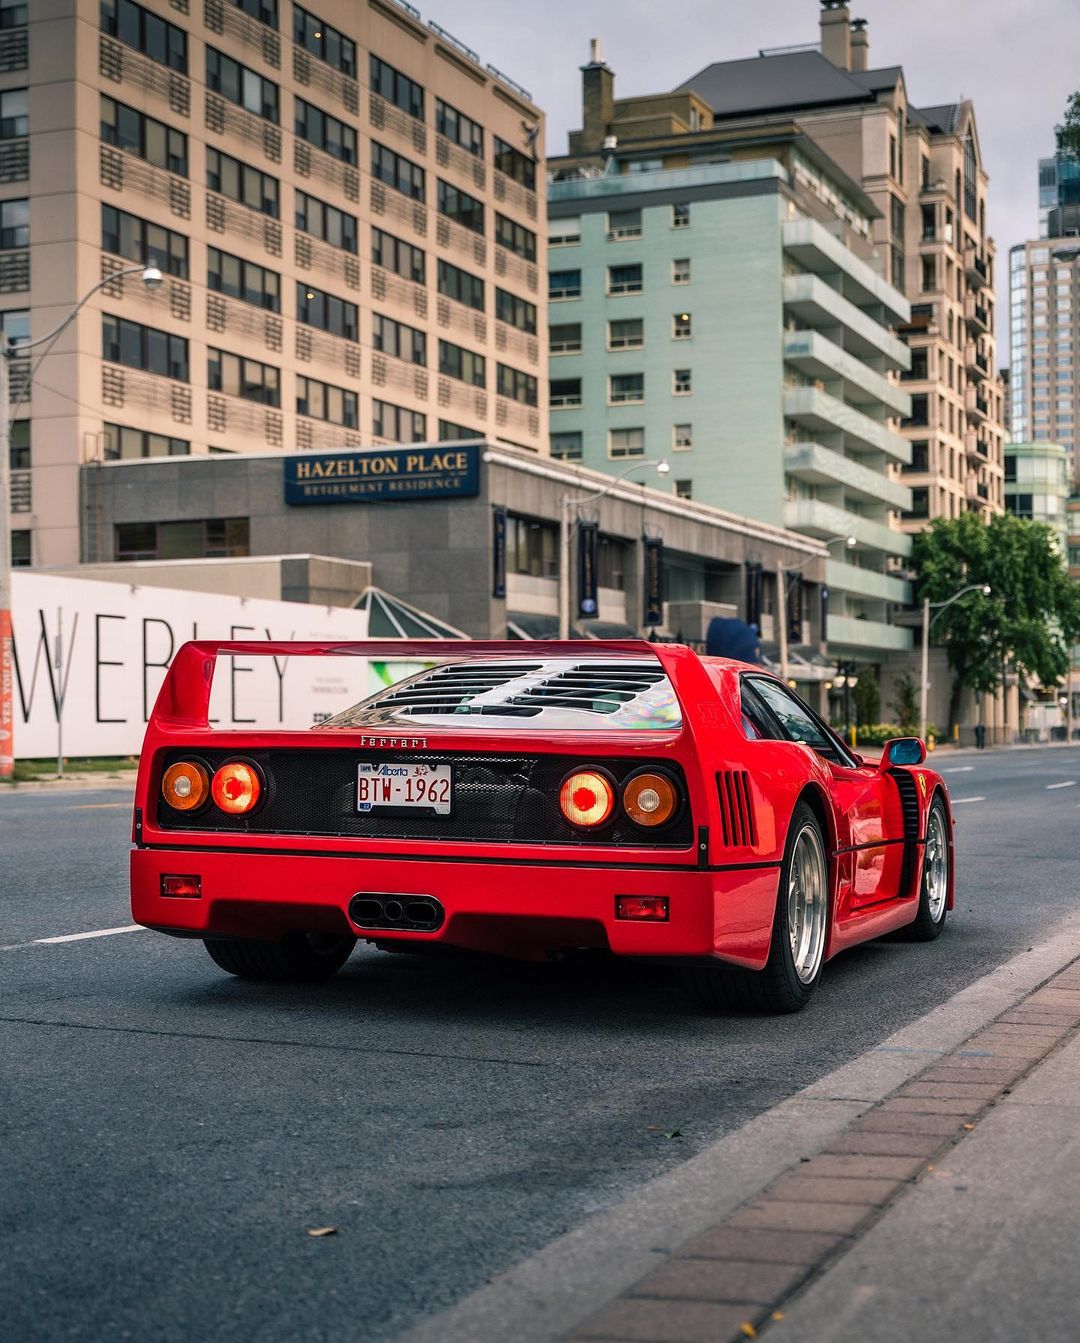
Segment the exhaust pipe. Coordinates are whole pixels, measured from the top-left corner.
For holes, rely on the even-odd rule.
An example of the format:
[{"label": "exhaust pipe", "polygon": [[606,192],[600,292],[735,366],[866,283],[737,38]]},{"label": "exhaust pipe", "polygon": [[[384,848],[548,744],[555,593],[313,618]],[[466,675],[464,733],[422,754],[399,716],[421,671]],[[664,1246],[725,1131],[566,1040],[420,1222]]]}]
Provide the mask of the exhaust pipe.
[{"label": "exhaust pipe", "polygon": [[385,929],[415,932],[433,932],[444,923],[445,912],[440,902],[432,896],[401,897],[396,895],[372,893],[357,893],[351,899],[348,910],[350,919],[356,926],[366,929]]}]

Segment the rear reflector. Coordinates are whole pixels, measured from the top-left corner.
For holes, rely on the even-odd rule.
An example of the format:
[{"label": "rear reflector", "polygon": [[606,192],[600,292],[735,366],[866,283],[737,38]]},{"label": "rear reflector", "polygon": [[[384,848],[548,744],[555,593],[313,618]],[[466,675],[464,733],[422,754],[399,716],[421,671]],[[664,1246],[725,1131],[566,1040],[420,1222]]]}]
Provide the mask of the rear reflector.
[{"label": "rear reflector", "polygon": [[165,897],[201,898],[201,877],[197,875],[161,875],[161,894]]},{"label": "rear reflector", "polygon": [[653,922],[668,921],[669,917],[668,898],[657,896],[641,896],[619,895],[616,899],[616,918],[623,920],[648,921]]}]

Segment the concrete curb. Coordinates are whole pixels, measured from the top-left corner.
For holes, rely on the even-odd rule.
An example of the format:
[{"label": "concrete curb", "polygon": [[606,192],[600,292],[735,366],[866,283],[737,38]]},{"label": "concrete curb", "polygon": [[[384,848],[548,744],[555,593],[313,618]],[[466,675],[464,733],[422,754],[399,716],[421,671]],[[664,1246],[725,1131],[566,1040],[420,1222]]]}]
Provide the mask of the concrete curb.
[{"label": "concrete curb", "polygon": [[99,773],[72,774],[62,777],[52,777],[14,782],[0,789],[0,798],[6,795],[17,795],[27,792],[102,789],[133,789],[136,781],[137,771],[120,771],[114,774]]}]

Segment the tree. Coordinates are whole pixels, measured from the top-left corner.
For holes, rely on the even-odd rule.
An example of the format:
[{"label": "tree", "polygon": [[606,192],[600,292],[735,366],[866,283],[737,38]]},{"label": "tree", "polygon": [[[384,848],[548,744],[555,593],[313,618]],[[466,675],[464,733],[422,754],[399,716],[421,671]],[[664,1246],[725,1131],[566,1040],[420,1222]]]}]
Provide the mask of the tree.
[{"label": "tree", "polygon": [[950,729],[957,720],[961,693],[965,687],[975,692],[992,692],[1001,681],[1006,658],[1021,676],[1051,686],[1063,679],[1069,671],[1071,645],[1080,639],[1080,585],[1069,578],[1051,528],[1007,513],[984,523],[972,513],[952,519],[938,519],[914,539],[912,557],[917,576],[917,600],[945,601],[969,584],[989,584],[992,594],[973,593],[942,610],[934,628],[934,641],[944,643],[954,677],[949,712]]},{"label": "tree", "polygon": [[892,705],[898,724],[905,735],[918,735],[923,731],[919,721],[919,688],[913,677],[906,671],[897,677],[894,683],[894,693]]},{"label": "tree", "polygon": [[877,723],[880,718],[880,688],[875,674],[868,668],[864,668],[852,693],[857,727],[862,727]]},{"label": "tree", "polygon": [[1080,157],[1080,90],[1070,96],[1066,104],[1063,122],[1055,128],[1058,142],[1059,149]]}]

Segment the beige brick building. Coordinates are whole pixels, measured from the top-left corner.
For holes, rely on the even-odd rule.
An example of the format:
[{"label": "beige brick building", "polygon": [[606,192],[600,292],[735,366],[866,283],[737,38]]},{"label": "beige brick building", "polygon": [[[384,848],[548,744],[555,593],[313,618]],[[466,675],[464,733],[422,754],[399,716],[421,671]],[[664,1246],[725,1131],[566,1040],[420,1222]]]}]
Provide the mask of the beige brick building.
[{"label": "beige brick building", "polygon": [[[125,267],[153,261],[165,275],[159,290],[149,293],[136,275],[104,285],[27,379],[29,359],[14,360],[13,553],[16,564],[48,565],[94,558],[92,506],[79,498],[79,462],[145,456],[331,449],[351,445],[476,437],[546,451],[546,392],[540,357],[546,327],[544,195],[536,191],[543,155],[543,117],[525,90],[401,0],[208,0],[0,0],[0,325],[13,340],[45,336],[96,282]],[[246,540],[231,518],[208,517],[179,543],[184,555],[246,553]]]}]

